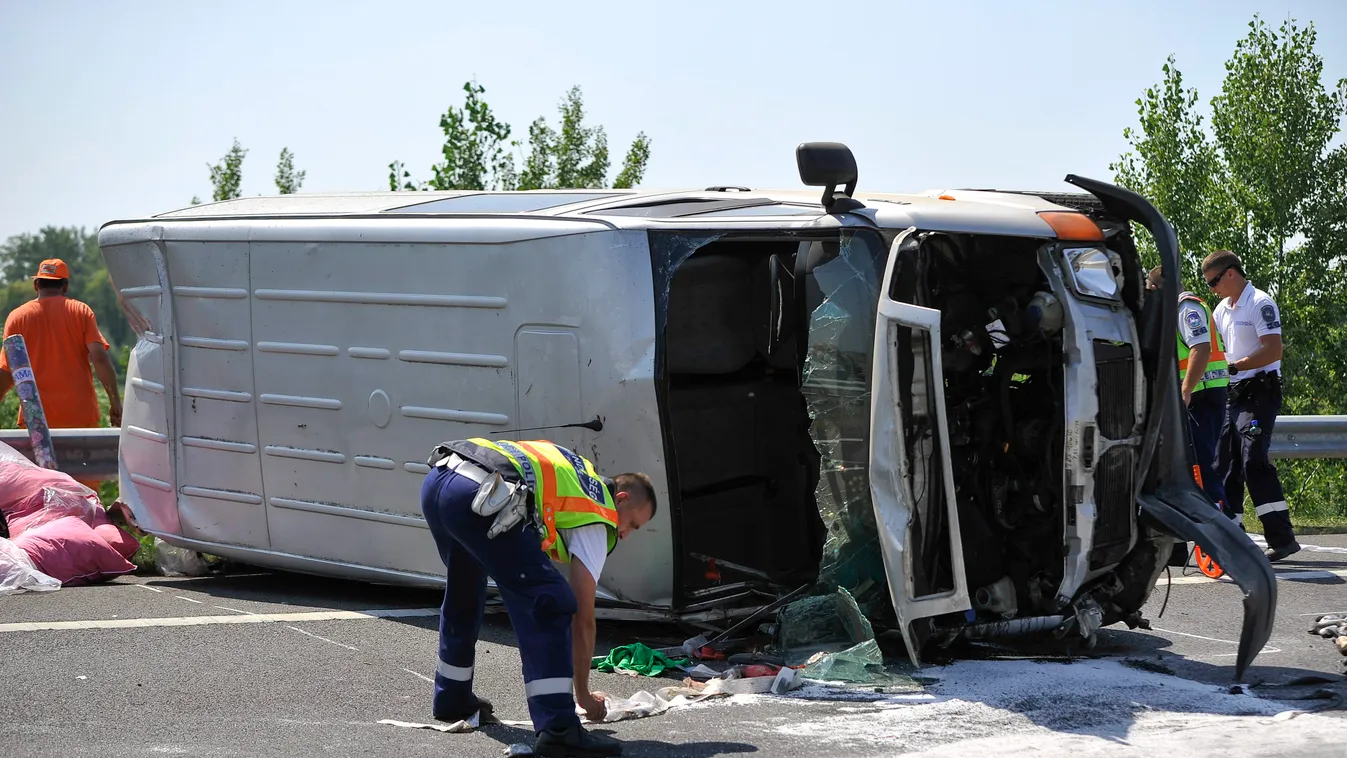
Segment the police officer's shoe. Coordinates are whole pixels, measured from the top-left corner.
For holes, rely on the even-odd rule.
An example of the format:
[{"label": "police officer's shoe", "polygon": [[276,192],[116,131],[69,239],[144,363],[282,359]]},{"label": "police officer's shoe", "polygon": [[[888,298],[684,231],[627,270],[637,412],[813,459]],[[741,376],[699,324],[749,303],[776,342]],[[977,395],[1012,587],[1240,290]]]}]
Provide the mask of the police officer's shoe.
[{"label": "police officer's shoe", "polygon": [[433,716],[437,720],[452,723],[470,719],[475,714],[479,714],[479,720],[484,723],[493,720],[494,705],[488,700],[480,698],[475,698],[476,702],[461,711],[455,713]]},{"label": "police officer's shoe", "polygon": [[579,758],[619,756],[622,754],[622,743],[616,739],[608,736],[587,732],[577,722],[562,731],[545,730],[539,733],[534,748],[534,755],[544,758]]},{"label": "police officer's shoe", "polygon": [[1270,562],[1275,562],[1286,558],[1300,551],[1301,547],[1294,539],[1285,545],[1276,548],[1268,547],[1264,552]]}]

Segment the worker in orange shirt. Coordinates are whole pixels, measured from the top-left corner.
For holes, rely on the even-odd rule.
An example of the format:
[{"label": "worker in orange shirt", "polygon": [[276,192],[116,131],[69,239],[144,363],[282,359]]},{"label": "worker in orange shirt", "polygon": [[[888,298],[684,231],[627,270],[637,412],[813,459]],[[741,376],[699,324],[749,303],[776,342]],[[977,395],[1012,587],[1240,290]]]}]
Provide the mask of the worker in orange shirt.
[{"label": "worker in orange shirt", "polygon": [[[33,282],[37,298],[14,309],[5,320],[4,338],[17,334],[23,335],[49,429],[99,427],[100,412],[92,377],[95,371],[108,396],[111,427],[121,427],[122,408],[114,365],[107,350],[109,346],[98,328],[93,310],[86,304],[68,297],[70,273],[67,264],[58,258],[41,261]],[[5,352],[0,349],[0,401],[14,385]],[[97,492],[97,482],[81,482]],[[20,408],[17,424],[26,426]]]}]

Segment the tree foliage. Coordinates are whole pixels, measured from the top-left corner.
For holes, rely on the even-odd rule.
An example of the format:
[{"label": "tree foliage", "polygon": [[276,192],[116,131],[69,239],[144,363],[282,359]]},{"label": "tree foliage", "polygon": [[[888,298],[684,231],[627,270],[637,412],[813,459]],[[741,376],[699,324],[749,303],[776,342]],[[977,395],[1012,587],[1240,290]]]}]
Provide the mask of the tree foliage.
[{"label": "tree foliage", "polygon": [[296,171],[294,167],[293,154],[286,146],[280,153],[275,181],[279,194],[294,194],[301,188],[306,174],[304,170]]},{"label": "tree foliage", "polygon": [[208,164],[210,171],[210,179],[214,189],[212,196],[215,201],[222,201],[240,198],[240,191],[242,176],[242,165],[247,153],[236,138],[231,148],[222,159],[219,164],[212,165]]},{"label": "tree foliage", "polygon": [[[1325,84],[1313,25],[1303,28],[1290,19],[1274,30],[1256,16],[1226,63],[1221,93],[1210,100],[1210,131],[1204,126],[1196,90],[1183,88],[1182,77],[1172,56],[1162,68],[1163,80],[1137,100],[1139,126],[1123,130],[1131,149],[1111,166],[1119,183],[1146,196],[1171,220],[1180,241],[1185,283],[1205,296],[1198,269],[1201,259],[1215,249],[1230,249],[1240,255],[1251,281],[1276,297],[1282,310],[1285,347],[1286,413],[1343,413],[1347,338],[1347,145],[1333,146],[1347,111],[1347,80]],[[1305,501],[1332,500],[1347,513],[1347,467],[1316,461],[1282,463],[1291,490],[1299,489]]]},{"label": "tree foliage", "polygon": [[87,234],[83,228],[47,226],[35,234],[23,234],[11,237],[0,248],[0,313],[5,314],[36,296],[31,279],[41,261],[50,258],[59,258],[65,261],[71,270],[69,295],[88,304],[95,311],[100,329],[109,343],[115,346],[127,346],[134,343],[134,335],[118,305],[116,294],[98,248],[96,235]]},{"label": "tree foliage", "polygon": [[[417,184],[401,160],[389,164],[389,189],[394,190],[502,190],[622,188],[634,187],[643,177],[650,155],[650,140],[643,132],[638,134],[629,149],[619,175],[609,184],[610,157],[606,130],[601,126],[586,126],[582,93],[579,87],[572,87],[559,104],[559,122],[554,128],[541,116],[529,125],[527,146],[511,138],[512,128],[497,118],[483,98],[485,88],[475,82],[464,83],[465,97],[463,107],[451,106],[439,120],[445,140],[441,149],[441,161],[431,167],[431,179]],[[517,168],[516,155],[522,158],[522,168]]]}]

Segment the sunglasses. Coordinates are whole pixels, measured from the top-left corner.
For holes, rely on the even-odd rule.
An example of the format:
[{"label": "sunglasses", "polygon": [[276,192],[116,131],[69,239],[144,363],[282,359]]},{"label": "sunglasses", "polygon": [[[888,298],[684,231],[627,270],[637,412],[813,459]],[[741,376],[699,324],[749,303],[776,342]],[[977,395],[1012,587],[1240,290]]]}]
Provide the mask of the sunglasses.
[{"label": "sunglasses", "polygon": [[1227,272],[1233,268],[1233,266],[1228,266],[1214,277],[1206,281],[1210,289],[1214,289]]}]

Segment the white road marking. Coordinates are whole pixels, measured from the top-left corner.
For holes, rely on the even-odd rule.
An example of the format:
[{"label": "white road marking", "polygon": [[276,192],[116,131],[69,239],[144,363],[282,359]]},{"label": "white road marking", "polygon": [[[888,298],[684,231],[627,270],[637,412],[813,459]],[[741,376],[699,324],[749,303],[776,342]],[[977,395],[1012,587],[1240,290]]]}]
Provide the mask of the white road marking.
[{"label": "white road marking", "polygon": [[[1152,631],[1176,635],[1225,644],[1235,645],[1238,646],[1240,642],[1215,638],[1156,627],[1152,627]],[[1281,652],[1279,648],[1274,648],[1266,646],[1260,651],[1260,655],[1265,654],[1269,654]],[[1239,655],[1237,653],[1232,653],[1228,654],[1221,654],[1205,657],[1227,657]]]},{"label": "white road marking", "polygon": [[136,584],[132,585],[147,590],[158,593],[163,593],[164,590],[147,585],[143,584]]},{"label": "white road marking", "polygon": [[403,668],[402,670],[425,681],[433,684],[434,680],[431,678],[417,672],[413,671],[409,669]]},{"label": "white road marking", "polygon": [[134,628],[234,624],[347,620],[363,620],[387,618],[437,617],[441,611],[437,608],[416,609],[376,609],[361,611],[340,611],[336,610],[301,612],[220,616],[210,615],[160,618],[116,619],[71,621],[27,622],[0,623],[0,633],[57,630]]},{"label": "white road marking", "polygon": [[182,596],[175,596],[175,598],[189,602],[199,604],[203,604],[205,602]]},{"label": "white road marking", "polygon": [[325,637],[320,636],[294,626],[288,626],[288,628],[324,642],[353,651],[358,652],[357,648],[334,641]]},{"label": "white road marking", "polygon": [[240,610],[229,607],[216,605],[214,607],[236,613],[246,615],[257,615],[252,612]]},{"label": "white road marking", "polygon": [[[1347,578],[1347,569],[1325,569],[1321,570],[1286,571],[1274,572],[1277,580],[1297,581],[1336,578]],[[1215,580],[1202,575],[1190,575],[1188,576],[1177,576],[1172,579],[1172,585],[1214,583],[1234,583],[1227,575]],[[1162,576],[1157,582],[1155,586],[1163,586],[1171,582]]]}]

